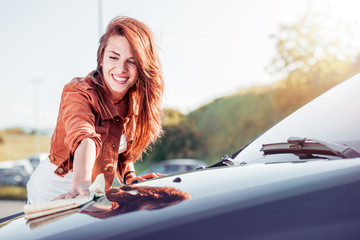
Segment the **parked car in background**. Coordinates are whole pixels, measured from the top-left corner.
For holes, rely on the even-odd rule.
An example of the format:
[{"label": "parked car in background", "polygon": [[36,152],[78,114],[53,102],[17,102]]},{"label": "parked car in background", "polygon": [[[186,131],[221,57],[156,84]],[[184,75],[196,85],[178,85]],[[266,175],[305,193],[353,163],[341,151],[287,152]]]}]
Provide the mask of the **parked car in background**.
[{"label": "parked car in background", "polygon": [[[112,209],[90,213],[90,209],[98,204],[98,200],[75,211],[57,216],[47,216],[39,219],[27,220],[20,216],[6,219],[0,223],[0,238],[5,239],[238,239],[261,240],[295,240],[312,239],[317,240],[360,239],[360,190],[360,110],[360,75],[357,75],[340,84],[298,110],[247,145],[232,154],[224,157],[218,163],[204,169],[170,175],[157,179],[150,180],[109,190],[108,197],[112,202]],[[169,200],[167,204],[159,200],[166,196],[182,192],[188,194],[186,200]],[[160,199],[146,203],[148,196],[144,197],[143,191]],[[162,194],[158,192],[165,187],[174,188],[178,191],[167,191]],[[125,197],[132,198],[130,202],[123,202]],[[124,198],[113,199],[120,193]]]},{"label": "parked car in background", "polygon": [[197,168],[206,167],[207,165],[204,161],[193,159],[173,159],[171,160],[166,160],[158,162],[152,165],[147,169],[143,171],[143,172],[139,174],[142,175],[153,172],[156,173],[166,174],[166,175],[185,172],[191,171],[196,169]]},{"label": "parked car in background", "polygon": [[5,161],[1,161],[0,164],[0,168],[5,169],[15,168],[19,168],[23,170],[29,174],[31,174],[34,170],[33,166],[32,165],[29,161],[30,160],[26,158],[24,159],[11,160]]},{"label": "parked car in background", "polygon": [[24,187],[28,181],[30,177],[30,174],[22,168],[20,167],[13,167],[11,168],[0,168],[0,185],[3,186],[22,186]]},{"label": "parked car in background", "polygon": [[30,155],[28,158],[23,159],[13,160],[4,161],[0,162],[0,185],[7,186],[21,186],[25,187],[28,180],[29,180],[30,176],[41,161],[47,157],[49,153],[38,153]]}]

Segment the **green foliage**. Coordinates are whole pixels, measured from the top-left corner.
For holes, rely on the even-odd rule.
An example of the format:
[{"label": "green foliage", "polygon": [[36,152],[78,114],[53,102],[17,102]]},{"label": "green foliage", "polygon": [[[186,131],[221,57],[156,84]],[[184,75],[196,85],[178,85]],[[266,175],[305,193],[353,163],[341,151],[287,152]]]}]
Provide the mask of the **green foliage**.
[{"label": "green foliage", "polygon": [[163,108],[162,125],[165,126],[176,125],[180,123],[185,117],[185,115],[179,111],[174,109],[165,108],[164,110]]},{"label": "green foliage", "polygon": [[153,146],[153,150],[148,156],[144,156],[144,162],[150,161],[154,162],[162,160],[178,158],[192,158],[204,160],[210,164],[219,161],[224,154],[231,154],[275,123],[279,118],[279,114],[276,114],[276,110],[270,101],[271,91],[259,92],[254,89],[241,94],[231,96],[217,99],[212,102],[188,114],[186,118],[177,125],[170,125],[164,126],[165,136]]},{"label": "green foliage", "polygon": [[340,74],[346,73],[351,65],[356,62],[360,53],[358,43],[351,38],[357,30],[357,26],[350,25],[349,23],[341,21],[330,16],[324,11],[320,12],[314,11],[310,2],[308,8],[304,14],[300,17],[296,23],[287,25],[281,25],[279,33],[271,37],[276,41],[277,53],[269,66],[269,72],[281,72],[286,73],[287,79],[302,84],[315,79],[322,79],[322,74],[329,72]]},{"label": "green foliage", "polygon": [[360,58],[360,53],[358,44],[347,37],[352,35],[357,29],[347,23],[336,20],[327,15],[323,12],[314,12],[311,3],[306,12],[299,19],[299,21],[291,25],[282,25],[279,33],[275,36],[277,53],[273,60],[269,66],[269,71],[273,73],[282,73],[287,76],[278,83],[277,90],[273,93],[272,98],[273,104],[285,115],[286,115],[340,82],[359,72]]},{"label": "green foliage", "polygon": [[156,161],[178,158],[195,158],[199,157],[196,151],[203,148],[202,144],[202,140],[197,130],[192,126],[188,124],[181,123],[177,125],[167,125],[163,127],[164,131],[164,135],[162,139],[157,142],[153,147],[153,151],[148,155],[144,156],[144,160],[150,159],[155,162]]},{"label": "green foliage", "polygon": [[253,90],[240,95],[236,95],[224,98],[220,98],[209,104],[189,114],[186,121],[196,124],[194,126],[201,135],[202,145],[207,147],[196,150],[198,157],[212,163],[219,161],[223,155],[232,153],[247,143],[252,139],[271,126],[277,120],[274,107],[269,100],[269,93],[257,93]]}]

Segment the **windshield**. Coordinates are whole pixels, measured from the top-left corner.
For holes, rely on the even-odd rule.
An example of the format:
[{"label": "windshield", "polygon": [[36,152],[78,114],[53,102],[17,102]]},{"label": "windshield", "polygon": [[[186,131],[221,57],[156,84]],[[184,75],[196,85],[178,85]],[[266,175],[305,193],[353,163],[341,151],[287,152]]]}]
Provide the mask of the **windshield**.
[{"label": "windshield", "polygon": [[298,110],[280,122],[262,135],[246,147],[243,151],[239,153],[235,159],[235,164],[253,163],[279,161],[285,158],[290,161],[299,159],[295,154],[280,154],[268,156],[264,155],[261,149],[263,144],[286,142],[288,138],[293,136],[306,138],[319,139],[324,141],[348,145],[360,151],[360,130],[359,126],[360,120],[360,93],[360,73],[333,88],[319,97]]}]

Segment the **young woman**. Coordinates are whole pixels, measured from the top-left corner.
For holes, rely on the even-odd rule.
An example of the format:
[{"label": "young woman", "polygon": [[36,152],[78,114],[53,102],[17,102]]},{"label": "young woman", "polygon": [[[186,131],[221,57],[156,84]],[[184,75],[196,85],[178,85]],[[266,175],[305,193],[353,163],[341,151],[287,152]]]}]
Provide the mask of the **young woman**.
[{"label": "young woman", "polygon": [[106,189],[111,187],[115,176],[124,184],[161,176],[154,173],[143,176],[137,176],[134,167],[134,162],[140,159],[147,146],[161,135],[161,100],[164,84],[158,54],[153,35],[147,26],[135,19],[126,17],[117,17],[111,21],[105,34],[101,37],[97,55],[97,69],[85,77],[74,79],[64,87],[62,95],[57,124],[52,138],[49,158],[41,162],[31,177],[27,185],[29,204],[51,201],[55,198],[72,198],[80,195],[84,197],[89,195],[87,189],[98,174],[105,173]]}]

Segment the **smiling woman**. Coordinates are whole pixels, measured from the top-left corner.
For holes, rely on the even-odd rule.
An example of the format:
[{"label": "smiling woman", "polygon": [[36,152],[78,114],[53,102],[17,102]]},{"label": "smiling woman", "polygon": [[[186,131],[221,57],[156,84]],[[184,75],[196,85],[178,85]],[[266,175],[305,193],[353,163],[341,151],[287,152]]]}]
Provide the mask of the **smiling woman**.
[{"label": "smiling woman", "polygon": [[72,198],[79,195],[83,197],[88,196],[88,188],[99,173],[104,173],[106,188],[110,188],[115,176],[124,184],[158,177],[163,175],[153,173],[142,176],[137,176],[133,163],[139,159],[148,145],[159,137],[162,132],[160,120],[161,114],[161,100],[163,92],[163,81],[161,69],[154,38],[149,28],[142,23],[132,18],[124,17],[117,17],[111,21],[105,34],[101,37],[97,60],[98,65],[96,70],[82,78],[76,78],[64,87],[62,95],[57,125],[52,138],[49,158],[40,163],[27,185],[29,203],[39,203],[49,201],[55,198]]}]

